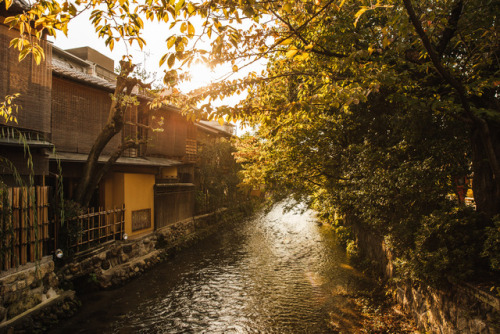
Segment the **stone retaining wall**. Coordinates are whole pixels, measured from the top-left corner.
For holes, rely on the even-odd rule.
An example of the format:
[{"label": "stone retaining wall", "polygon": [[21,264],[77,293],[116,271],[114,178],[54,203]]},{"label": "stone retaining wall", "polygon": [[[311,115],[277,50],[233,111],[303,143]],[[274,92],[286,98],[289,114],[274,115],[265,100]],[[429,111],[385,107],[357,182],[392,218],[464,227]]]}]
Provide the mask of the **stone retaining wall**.
[{"label": "stone retaining wall", "polygon": [[54,263],[51,257],[44,257],[39,263],[35,264],[32,263],[21,267],[4,272],[0,276],[0,325],[7,323],[17,316],[38,305],[54,298],[58,296],[58,280],[54,272]]},{"label": "stone retaining wall", "polygon": [[79,259],[62,267],[57,274],[62,283],[84,277],[103,288],[107,288],[118,285],[142,273],[149,268],[163,260],[173,248],[183,246],[203,231],[224,218],[220,220],[215,219],[215,213],[192,218],[175,223],[136,239],[117,242],[104,245],[88,254],[81,255]]},{"label": "stone retaining wall", "polygon": [[[409,280],[403,280],[395,283],[395,299],[413,318],[419,328],[423,329],[427,333],[441,333],[445,334],[474,333],[489,334],[500,333],[500,298],[474,287],[466,283],[454,284],[447,291],[443,291],[416,283]],[[389,280],[393,275],[392,255],[382,238],[373,234],[359,226],[354,220],[349,221],[357,238],[357,244],[362,256],[371,260],[380,275]]]},{"label": "stone retaining wall", "polygon": [[500,333],[500,318],[498,305],[499,299],[464,283],[454,285],[447,291],[442,291],[426,286],[419,285],[408,282],[397,283],[395,298],[413,318],[419,327],[430,333]]}]

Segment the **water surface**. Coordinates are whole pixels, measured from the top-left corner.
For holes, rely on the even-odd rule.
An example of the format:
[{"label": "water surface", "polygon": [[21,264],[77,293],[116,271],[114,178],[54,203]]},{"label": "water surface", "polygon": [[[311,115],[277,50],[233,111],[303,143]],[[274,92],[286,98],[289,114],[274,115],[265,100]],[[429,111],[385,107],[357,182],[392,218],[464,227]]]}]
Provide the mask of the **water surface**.
[{"label": "water surface", "polygon": [[94,293],[86,297],[81,312],[75,317],[60,325],[53,333],[330,333],[339,331],[356,332],[361,326],[361,315],[356,312],[349,300],[349,294],[359,288],[361,275],[348,265],[344,251],[336,245],[333,234],[327,227],[318,226],[311,211],[283,213],[283,205],[277,205],[268,213],[263,213],[223,229],[213,236],[179,253],[176,257],[157,266],[142,276],[115,290]]}]

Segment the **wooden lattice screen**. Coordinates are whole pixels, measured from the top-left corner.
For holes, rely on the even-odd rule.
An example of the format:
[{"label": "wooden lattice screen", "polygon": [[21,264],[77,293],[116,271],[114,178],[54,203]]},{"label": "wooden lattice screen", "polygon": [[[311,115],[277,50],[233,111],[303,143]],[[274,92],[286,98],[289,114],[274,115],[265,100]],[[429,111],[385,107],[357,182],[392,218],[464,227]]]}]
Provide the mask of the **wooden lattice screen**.
[{"label": "wooden lattice screen", "polygon": [[75,219],[66,223],[71,224],[78,224],[76,229],[77,235],[75,242],[71,246],[76,253],[95,247],[103,243],[113,240],[123,240],[124,226],[125,206],[109,210],[100,209],[96,212],[93,208],[88,210],[86,214],[79,216]]},{"label": "wooden lattice screen", "polygon": [[49,240],[51,236],[49,232],[49,187],[43,186],[36,187],[20,187],[8,188],[0,193],[0,270],[5,270],[39,260],[49,252]]}]

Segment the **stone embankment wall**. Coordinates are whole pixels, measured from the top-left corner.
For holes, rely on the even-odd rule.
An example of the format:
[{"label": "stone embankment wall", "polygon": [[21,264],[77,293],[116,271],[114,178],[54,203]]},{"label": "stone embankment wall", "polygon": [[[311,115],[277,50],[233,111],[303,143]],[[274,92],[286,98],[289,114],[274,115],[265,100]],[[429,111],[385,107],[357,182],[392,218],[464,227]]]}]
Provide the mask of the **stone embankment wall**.
[{"label": "stone embankment wall", "polygon": [[[446,291],[440,290],[412,282],[411,280],[400,280],[395,283],[395,300],[412,316],[418,327],[428,333],[441,333],[445,334],[474,333],[489,334],[500,333],[500,298],[478,289],[466,283],[454,284]],[[381,275],[388,279],[393,277],[392,253],[381,237],[373,234],[357,225],[355,221],[350,221],[357,239],[357,244],[362,256],[369,259]]]},{"label": "stone embankment wall", "polygon": [[218,225],[232,219],[236,219],[238,214],[225,213],[209,214],[192,218],[172,224],[137,239],[108,243],[85,254],[80,254],[68,263],[59,263],[55,264],[51,257],[44,258],[40,263],[18,268],[0,275],[0,333],[25,333],[42,332],[60,319],[68,317],[75,313],[79,305],[72,291],[65,291],[62,287],[74,287],[78,281],[97,286],[101,288],[107,288],[121,284],[142,273],[149,268],[165,259],[169,254],[180,248],[185,247],[202,238],[216,231]]},{"label": "stone embankment wall", "polygon": [[102,288],[107,288],[121,284],[142,273],[149,268],[165,259],[175,248],[185,246],[205,232],[214,224],[228,219],[227,215],[218,220],[213,213],[178,222],[136,239],[112,243],[93,250],[92,253],[82,254],[79,259],[63,266],[58,273],[58,278],[63,284],[68,281],[73,281],[79,278],[83,278],[88,282],[97,284]]},{"label": "stone embankment wall", "polygon": [[0,323],[14,318],[27,310],[39,304],[55,298],[57,294],[55,290],[58,286],[58,280],[54,272],[54,263],[50,257],[45,257],[38,265],[30,264],[3,273],[0,277]]}]

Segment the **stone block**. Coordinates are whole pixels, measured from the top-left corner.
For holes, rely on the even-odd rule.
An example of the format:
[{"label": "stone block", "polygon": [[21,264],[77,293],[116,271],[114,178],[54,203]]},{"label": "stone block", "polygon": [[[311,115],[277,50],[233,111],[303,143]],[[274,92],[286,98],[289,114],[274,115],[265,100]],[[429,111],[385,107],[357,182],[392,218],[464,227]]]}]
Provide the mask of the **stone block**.
[{"label": "stone block", "polygon": [[103,260],[101,263],[100,267],[102,268],[100,269],[107,270],[111,267],[111,266],[110,262],[107,260]]},{"label": "stone block", "polygon": [[461,317],[458,317],[457,319],[456,326],[459,332],[461,332],[465,331],[468,326],[468,322],[465,318]]},{"label": "stone block", "polygon": [[123,263],[127,262],[129,260],[129,256],[126,254],[121,254],[120,258],[120,262]]},{"label": "stone block", "polygon": [[12,274],[13,275],[10,275],[6,277],[2,280],[4,284],[11,284],[15,282],[16,280],[16,275]]},{"label": "stone block", "polygon": [[483,320],[479,319],[473,319],[471,323],[471,333],[482,333],[486,328],[486,324]]},{"label": "stone block", "polygon": [[41,280],[44,276],[45,275],[41,272],[43,271],[36,271],[35,274],[35,280]]},{"label": "stone block", "polygon": [[81,271],[80,268],[81,267],[77,264],[72,264],[70,268],[70,270],[72,274],[76,274]]},{"label": "stone block", "polygon": [[132,246],[130,245],[124,245],[122,249],[124,253],[128,254],[132,252]]},{"label": "stone block", "polygon": [[29,275],[26,279],[26,282],[27,286],[31,286],[35,280],[35,278],[34,273],[33,275]]}]

